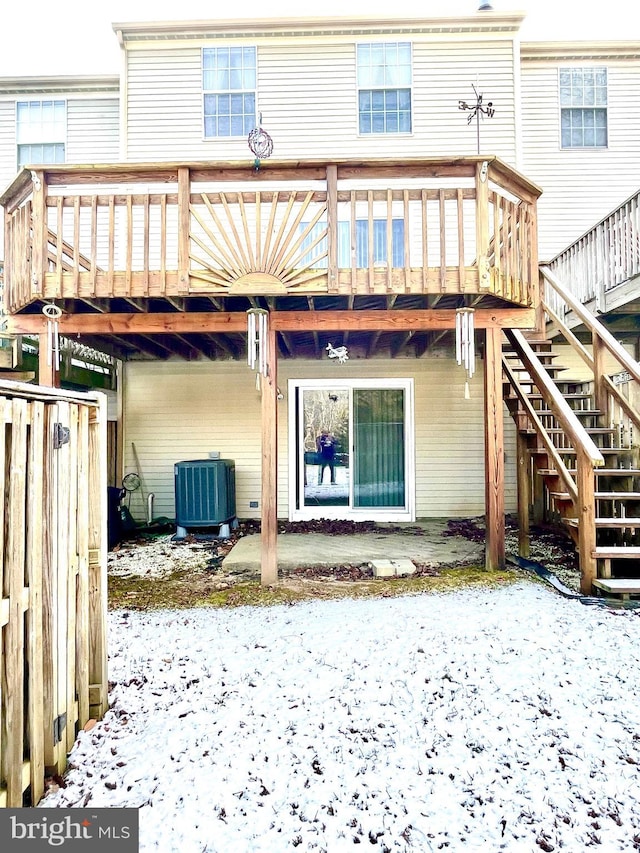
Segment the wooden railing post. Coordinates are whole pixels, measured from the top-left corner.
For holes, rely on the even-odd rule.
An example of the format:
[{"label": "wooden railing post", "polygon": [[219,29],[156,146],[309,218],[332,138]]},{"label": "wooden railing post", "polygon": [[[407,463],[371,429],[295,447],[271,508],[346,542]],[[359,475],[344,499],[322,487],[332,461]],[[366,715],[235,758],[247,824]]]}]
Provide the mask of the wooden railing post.
[{"label": "wooden railing post", "polygon": [[44,294],[45,281],[48,259],[48,233],[46,204],[47,190],[44,171],[34,171],[31,173],[33,186],[32,211],[32,228],[33,234],[32,238],[31,281],[31,294],[33,298],[40,297]]},{"label": "wooden railing post", "polygon": [[327,165],[327,229],[328,251],[328,293],[336,292],[338,288],[338,221],[337,198],[337,165]]},{"label": "wooden railing post", "polygon": [[[490,288],[491,284],[488,255],[489,249],[489,203],[488,180],[488,161],[476,164],[475,184],[476,202],[476,254],[479,277],[479,286],[481,290]],[[496,246],[496,253],[500,248]]]},{"label": "wooden railing post", "polygon": [[277,362],[276,333],[271,322],[268,327],[267,357],[268,375],[261,378],[262,461],[261,518],[261,584],[266,585],[274,585],[278,578],[277,547]]},{"label": "wooden railing post", "polygon": [[597,565],[593,552],[596,546],[595,519],[595,479],[593,463],[579,446],[576,455],[577,468],[576,481],[578,492],[577,510],[578,514],[578,546],[581,575],[581,592],[587,596],[593,593],[592,585],[597,576]]},{"label": "wooden railing post", "polygon": [[607,352],[605,347],[600,337],[596,335],[592,335],[592,341],[594,372],[594,397],[595,407],[603,413],[603,420],[605,425],[609,425],[609,397],[605,383],[605,359]]},{"label": "wooden railing post", "polygon": [[190,247],[190,171],[188,167],[178,167],[178,289],[180,293],[188,293],[189,289]]},{"label": "wooden railing post", "polygon": [[89,634],[89,713],[96,718],[101,717],[108,709],[107,652],[107,467],[106,459],[107,437],[107,402],[105,396],[100,395],[100,403],[90,410],[88,448],[89,505],[88,558]]}]

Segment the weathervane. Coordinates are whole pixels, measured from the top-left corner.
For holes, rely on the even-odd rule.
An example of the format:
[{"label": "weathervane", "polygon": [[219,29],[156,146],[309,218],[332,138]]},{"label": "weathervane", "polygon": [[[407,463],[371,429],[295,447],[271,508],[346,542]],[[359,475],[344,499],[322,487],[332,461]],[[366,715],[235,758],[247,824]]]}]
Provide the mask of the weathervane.
[{"label": "weathervane", "polygon": [[480,154],[480,119],[485,117],[490,118],[494,116],[495,110],[491,101],[487,102],[486,106],[483,105],[483,95],[479,94],[474,84],[471,84],[476,98],[476,104],[470,104],[462,100],[457,101],[459,110],[469,110],[471,111],[467,119],[467,124],[471,124],[472,120],[476,118],[477,149],[477,153]]},{"label": "weathervane", "polygon": [[349,359],[347,347],[343,345],[337,347],[333,347],[332,343],[328,343],[325,349],[326,349],[329,358],[334,358],[338,360],[338,363],[343,364]]},{"label": "weathervane", "polygon": [[262,128],[262,112],[259,116],[258,126],[251,130],[248,136],[248,146],[255,157],[254,164],[254,169],[257,173],[260,170],[261,160],[269,158],[273,150],[273,141],[269,134]]}]

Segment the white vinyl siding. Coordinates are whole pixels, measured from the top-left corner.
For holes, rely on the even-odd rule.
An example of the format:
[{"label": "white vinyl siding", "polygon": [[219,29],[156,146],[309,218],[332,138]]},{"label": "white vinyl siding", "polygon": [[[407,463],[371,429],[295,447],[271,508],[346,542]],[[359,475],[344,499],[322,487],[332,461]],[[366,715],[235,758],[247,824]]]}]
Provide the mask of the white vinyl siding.
[{"label": "white vinyl siding", "polygon": [[525,55],[522,65],[522,121],[523,159],[521,170],[527,177],[541,186],[543,193],[538,202],[539,240],[539,258],[548,261],[621,203],[640,186],[640,65],[637,61],[607,60],[608,96],[608,147],[561,149],[560,145],[558,68],[567,66],[567,62],[529,59]]},{"label": "white vinyl siding", "polygon": [[[358,122],[356,40],[338,36],[317,41],[287,37],[257,43],[257,112],[262,114],[262,125],[274,141],[274,159],[288,159],[405,156],[444,156],[476,153],[476,128],[468,126],[465,114],[458,109],[458,100],[472,97],[471,82],[477,83],[486,100],[493,100],[497,114],[481,123],[482,150],[515,162],[514,43],[508,38],[467,39],[450,36],[412,35],[413,93],[411,134],[359,134]],[[127,123],[126,158],[134,161],[226,159],[254,161],[245,138],[203,138],[201,47],[180,45],[152,49],[143,45],[127,48]]]},{"label": "white vinyl siding", "polygon": [[[131,510],[137,519],[146,517],[146,497],[154,492],[154,515],[174,518],[174,463],[181,461],[207,458],[210,451],[219,451],[221,457],[236,461],[236,507],[239,518],[260,517],[260,508],[250,508],[250,502],[261,500],[260,395],[255,389],[255,376],[243,361],[237,362],[127,362],[124,368],[125,473],[134,470],[142,476],[143,490],[132,495]],[[465,370],[456,366],[453,353],[420,359],[373,359],[357,362],[357,378],[413,378],[415,383],[416,517],[465,517],[483,514],[485,497],[482,364],[478,360],[478,370],[470,384],[471,400],[464,397]],[[278,516],[287,519],[288,472],[287,468],[288,416],[286,398],[278,403]],[[278,364],[278,385],[286,390],[289,378],[331,379],[336,373],[336,365],[327,361],[286,360]],[[515,434],[512,422],[505,410],[506,484],[506,509],[510,512],[515,510]]]},{"label": "white vinyl siding", "polygon": [[67,162],[83,164],[107,162],[117,162],[119,158],[119,98],[106,98],[68,99],[67,104]]},{"label": "white vinyl siding", "polygon": [[0,184],[4,190],[16,174],[16,152],[15,129],[15,101],[10,101],[0,101]]}]

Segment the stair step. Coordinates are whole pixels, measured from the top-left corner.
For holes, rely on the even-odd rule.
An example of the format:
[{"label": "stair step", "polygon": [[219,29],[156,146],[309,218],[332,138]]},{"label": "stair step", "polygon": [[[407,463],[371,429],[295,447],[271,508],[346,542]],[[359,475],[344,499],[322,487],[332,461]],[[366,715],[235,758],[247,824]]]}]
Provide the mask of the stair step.
[{"label": "stair step", "polygon": [[[592,556],[597,559],[623,559],[640,558],[640,546],[634,546],[630,547],[622,546],[601,546],[595,548],[592,552]],[[640,584],[640,578],[635,583]]]},{"label": "stair step", "polygon": [[635,500],[640,501],[640,492],[614,492],[610,491],[604,492],[597,491],[593,494],[596,499],[607,500]]},{"label": "stair step", "polygon": [[[589,434],[598,435],[608,435],[616,433],[616,428],[599,427],[585,427],[585,431]],[[559,427],[545,428],[545,432],[552,434],[562,434],[566,431]]]},{"label": "stair step", "polygon": [[[597,449],[603,456],[610,455],[616,455],[622,452],[628,452],[628,448],[615,448],[601,447]],[[560,455],[576,455],[576,449],[571,447],[567,447],[565,448],[555,448]],[[537,448],[532,448],[528,451],[533,455],[539,455],[548,454],[547,448],[539,447]]]},{"label": "stair step", "polygon": [[[640,518],[635,518],[631,517],[625,518],[609,518],[599,517],[594,519],[596,528],[612,529],[615,528],[640,528]],[[563,518],[562,520],[565,525],[578,528],[580,522],[575,518]]]},{"label": "stair step", "polygon": [[[604,476],[613,477],[640,476],[640,469],[610,468],[598,468],[594,470],[597,477]],[[542,468],[538,470],[538,474],[546,476],[554,476],[558,475],[558,471],[553,468]],[[577,471],[573,468],[568,468],[567,470],[569,474],[576,475]]]},{"label": "stair step", "polygon": [[[576,393],[563,395],[566,400],[591,400],[593,396],[591,393],[585,393]],[[532,393],[527,395],[529,400],[533,401],[536,400],[543,400],[544,398],[542,394],[536,393]]]},{"label": "stair step", "polygon": [[608,578],[599,578],[592,581],[593,587],[597,590],[601,590],[607,593],[619,595],[623,598],[627,598],[631,595],[640,595],[640,580],[630,579]]},{"label": "stair step", "polygon": [[[603,414],[602,410],[594,409],[574,409],[572,411],[576,417],[597,417]],[[554,412],[549,409],[535,409],[537,416],[554,416]]]},{"label": "stair step", "polygon": [[[636,500],[640,502],[640,492],[598,492],[594,492],[594,498],[597,500]],[[566,501],[571,500],[571,495],[567,492],[558,492],[550,491],[550,496],[557,500]]]},{"label": "stair step", "polygon": [[[544,366],[546,371],[552,379],[557,373],[565,371],[568,369],[566,366],[550,364],[545,364]],[[518,374],[523,374],[530,377],[530,374],[528,368],[522,365],[511,365],[510,367],[512,372]],[[561,379],[558,381],[566,382],[570,384],[574,384],[571,380]]]}]

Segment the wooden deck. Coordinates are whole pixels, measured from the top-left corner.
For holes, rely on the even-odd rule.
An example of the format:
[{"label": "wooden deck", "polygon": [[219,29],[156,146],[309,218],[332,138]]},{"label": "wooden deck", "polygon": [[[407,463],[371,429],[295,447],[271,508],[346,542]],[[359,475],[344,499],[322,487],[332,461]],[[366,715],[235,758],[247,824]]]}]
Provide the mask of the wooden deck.
[{"label": "wooden deck", "polygon": [[538,304],[536,233],[536,201],[540,190],[496,158],[469,157],[444,160],[278,163],[263,164],[259,171],[238,163],[128,164],[35,167],[23,170],[0,199],[5,208],[7,310],[17,312],[38,301],[79,299],[104,310],[103,300],[233,296],[332,295],[338,296],[422,294],[495,297],[506,305],[530,308]]}]

